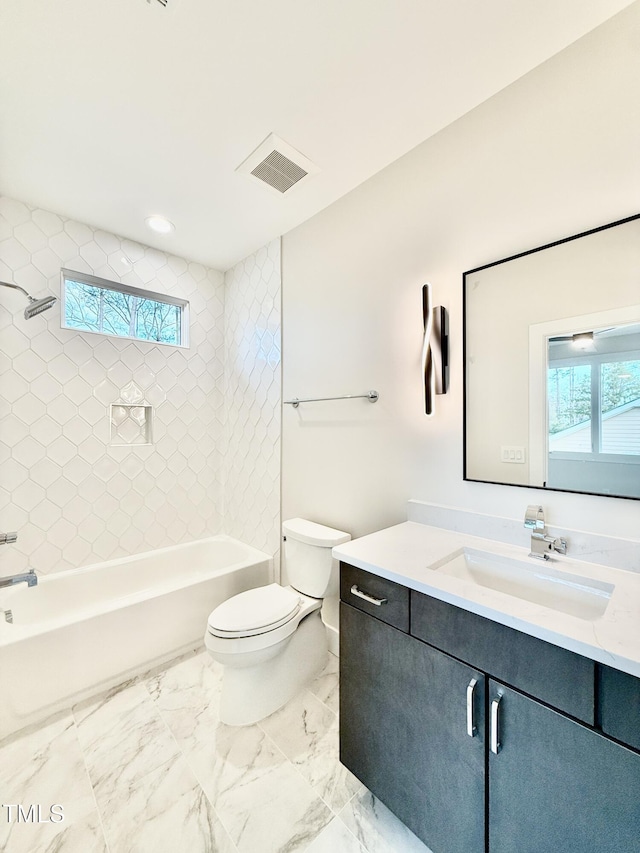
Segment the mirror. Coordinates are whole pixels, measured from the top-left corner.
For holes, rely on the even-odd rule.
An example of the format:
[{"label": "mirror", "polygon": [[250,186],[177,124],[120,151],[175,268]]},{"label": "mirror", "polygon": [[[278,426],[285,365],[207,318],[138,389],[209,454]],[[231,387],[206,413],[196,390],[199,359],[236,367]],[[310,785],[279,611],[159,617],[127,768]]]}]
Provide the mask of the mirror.
[{"label": "mirror", "polygon": [[640,499],[640,214],[467,272],[463,275],[465,392],[464,429],[464,480],[468,480]]}]

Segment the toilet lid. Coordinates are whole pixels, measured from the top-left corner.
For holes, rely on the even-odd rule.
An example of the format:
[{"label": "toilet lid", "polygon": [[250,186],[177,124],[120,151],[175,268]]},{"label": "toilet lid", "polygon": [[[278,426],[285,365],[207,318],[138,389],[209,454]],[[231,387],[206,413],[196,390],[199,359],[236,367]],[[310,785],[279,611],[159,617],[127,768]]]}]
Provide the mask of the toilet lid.
[{"label": "toilet lid", "polygon": [[213,610],[208,619],[208,630],[218,636],[248,636],[272,630],[287,622],[300,608],[300,597],[293,590],[274,584],[250,590],[236,595],[224,602]]}]

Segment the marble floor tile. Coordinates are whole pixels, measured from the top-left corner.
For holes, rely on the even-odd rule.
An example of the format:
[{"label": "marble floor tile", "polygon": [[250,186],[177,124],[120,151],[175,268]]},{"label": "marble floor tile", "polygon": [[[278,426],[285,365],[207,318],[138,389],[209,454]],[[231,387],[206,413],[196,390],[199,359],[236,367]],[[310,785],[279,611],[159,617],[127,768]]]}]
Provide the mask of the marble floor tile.
[{"label": "marble floor tile", "polygon": [[32,802],[44,801],[53,798],[52,802],[61,802],[55,798],[63,795],[72,801],[91,794],[91,787],[85,770],[83,757],[71,712],[56,718],[41,728],[15,738],[0,748],[0,785],[3,791],[3,798],[11,796],[10,802],[22,802],[28,797],[37,797]]},{"label": "marble floor tile", "polygon": [[[0,790],[2,794],[2,807],[0,811],[0,849],[14,853],[30,853],[41,846],[45,848],[69,828],[86,820],[91,813],[97,814],[95,801],[71,713],[57,717],[40,728],[14,738],[0,748]],[[62,806],[63,821],[49,821],[52,805]],[[18,805],[23,809],[19,814]]]},{"label": "marble floor tile", "polygon": [[[15,801],[5,797],[3,792],[2,822],[0,824],[0,849],[9,853],[32,853],[36,850],[50,848],[56,851],[65,841],[64,837],[75,836],[86,836],[100,850],[100,842],[104,847],[104,840],[95,801],[93,795],[74,800],[64,796],[55,800],[26,797]],[[49,822],[51,805],[61,805],[63,810],[56,809],[52,814],[62,814],[63,818],[61,822]],[[17,804],[22,806],[23,811],[20,818],[17,813]],[[14,807],[9,810],[5,805],[11,802]],[[89,833],[89,827],[93,827],[93,831]],[[29,812],[31,805],[34,809]]]},{"label": "marble floor tile", "polygon": [[78,736],[99,807],[108,802],[123,788],[179,755],[179,748],[143,685],[135,684],[127,689],[100,697],[97,701],[74,708]]},{"label": "marble floor tile", "polygon": [[189,751],[198,747],[198,731],[214,728],[219,721],[219,705],[223,668],[212,660],[208,654],[199,654],[177,664],[145,680],[144,684],[164,720],[179,744]]},{"label": "marble floor tile", "polygon": [[329,821],[333,814],[281,752],[258,726],[235,728],[220,724],[210,736],[209,747],[187,757],[201,784],[240,853],[291,853],[304,850]]},{"label": "marble floor tile", "polygon": [[339,658],[329,652],[327,664],[318,677],[309,685],[309,690],[335,713],[338,714],[339,694],[339,679],[338,675],[339,665]]},{"label": "marble floor tile", "polygon": [[71,708],[77,727],[84,726],[86,731],[91,731],[92,722],[95,728],[106,725],[147,701],[147,693],[143,686],[136,680],[132,680],[123,683],[110,690],[78,703]]},{"label": "marble floor tile", "polygon": [[[95,809],[84,818],[63,829],[51,839],[42,839],[29,849],[29,853],[109,853],[104,836],[98,813]],[[4,849],[13,853],[14,847]]]},{"label": "marble floor tile", "polygon": [[[368,853],[365,849],[339,818],[335,817],[322,831],[314,840],[306,850],[305,853]],[[396,853],[401,853],[401,851],[396,851]]]},{"label": "marble floor tile", "polygon": [[339,814],[340,818],[366,849],[367,853],[432,853],[429,849],[388,809],[366,789],[360,794],[355,796]]},{"label": "marble floor tile", "polygon": [[214,810],[184,759],[181,756],[114,792],[110,800],[101,807],[103,824],[111,853],[206,853],[235,853],[235,848]]},{"label": "marble floor tile", "polygon": [[313,694],[303,690],[284,707],[264,720],[259,724],[334,812],[339,811],[354,795],[364,789],[361,784],[339,761],[339,737],[337,716]]},{"label": "marble floor tile", "polygon": [[206,651],[191,656],[145,679],[144,683],[151,697],[165,710],[181,710],[185,708],[197,710],[206,705],[218,705],[222,681],[223,667],[212,659]]},{"label": "marble floor tile", "polygon": [[261,852],[304,849],[309,840],[331,817],[326,807],[294,770],[284,756],[258,726],[235,728],[220,723],[218,715],[222,668],[207,660],[208,656],[193,659],[148,681],[147,687],[202,786],[240,850]]}]

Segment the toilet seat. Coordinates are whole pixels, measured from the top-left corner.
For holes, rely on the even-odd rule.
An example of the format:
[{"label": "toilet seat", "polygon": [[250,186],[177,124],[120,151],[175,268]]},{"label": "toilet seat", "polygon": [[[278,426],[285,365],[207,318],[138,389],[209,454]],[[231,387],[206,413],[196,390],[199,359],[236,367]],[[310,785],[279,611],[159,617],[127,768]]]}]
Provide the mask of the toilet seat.
[{"label": "toilet seat", "polygon": [[239,638],[256,636],[275,630],[293,620],[300,610],[302,602],[300,595],[291,589],[274,584],[252,589],[234,596],[221,604],[213,610],[208,619],[208,634],[222,638]]}]

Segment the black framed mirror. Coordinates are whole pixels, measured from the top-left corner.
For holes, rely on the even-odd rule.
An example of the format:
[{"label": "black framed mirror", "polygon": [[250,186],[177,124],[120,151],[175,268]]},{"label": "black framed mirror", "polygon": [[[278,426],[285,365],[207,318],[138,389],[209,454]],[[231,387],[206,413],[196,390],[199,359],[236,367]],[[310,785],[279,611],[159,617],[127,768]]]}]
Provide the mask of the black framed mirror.
[{"label": "black framed mirror", "polygon": [[640,499],[640,214],[636,215],[464,272],[463,277],[464,371],[464,480]]}]

